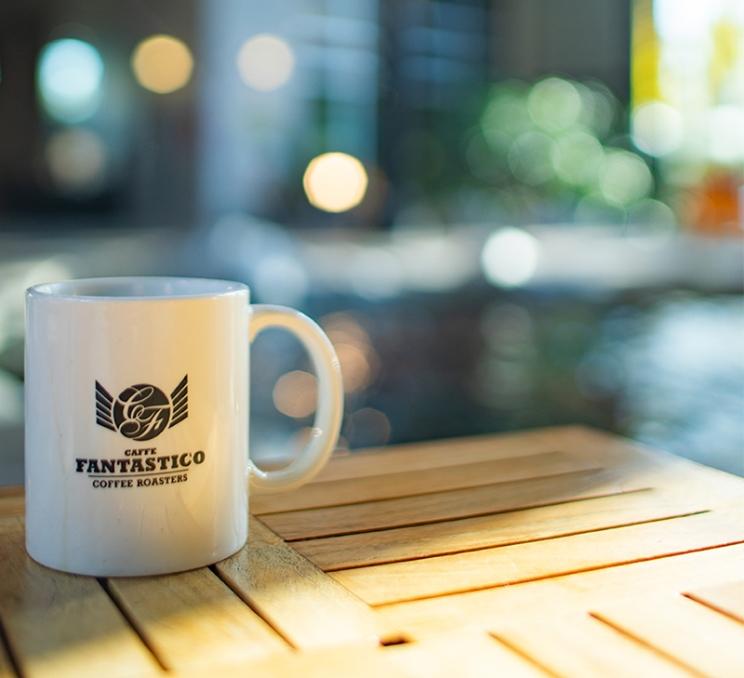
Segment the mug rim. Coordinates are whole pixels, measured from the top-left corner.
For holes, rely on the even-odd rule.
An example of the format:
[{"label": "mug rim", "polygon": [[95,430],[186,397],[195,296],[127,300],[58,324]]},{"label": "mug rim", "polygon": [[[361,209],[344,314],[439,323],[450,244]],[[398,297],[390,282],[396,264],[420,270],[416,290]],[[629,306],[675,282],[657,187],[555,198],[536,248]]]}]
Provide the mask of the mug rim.
[{"label": "mug rim", "polygon": [[180,300],[214,298],[250,292],[248,286],[240,282],[221,279],[181,276],[110,276],[72,279],[62,281],[41,283],[29,287],[26,291],[28,299],[43,299],[88,302],[111,302]]}]

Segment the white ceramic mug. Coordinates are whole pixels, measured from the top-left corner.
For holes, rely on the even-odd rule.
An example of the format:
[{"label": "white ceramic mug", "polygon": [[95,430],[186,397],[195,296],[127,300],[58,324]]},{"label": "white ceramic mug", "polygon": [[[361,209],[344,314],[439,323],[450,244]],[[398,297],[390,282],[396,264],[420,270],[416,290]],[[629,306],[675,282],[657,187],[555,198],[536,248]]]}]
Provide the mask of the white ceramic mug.
[{"label": "white ceramic mug", "polygon": [[[28,553],[38,562],[60,570],[95,576],[135,576],[179,571],[212,564],[240,550],[246,542],[248,526],[248,482],[257,491],[291,490],[313,477],[326,462],[336,443],[342,415],[343,393],[338,359],[327,337],[312,320],[290,308],[249,304],[249,288],[237,282],[188,278],[132,277],[75,280],[34,286],[27,291],[26,382],[26,536]],[[266,327],[281,327],[295,334],[309,352],[317,377],[319,394],[313,436],[303,453],[284,469],[264,473],[248,459],[249,381],[248,342]]]}]

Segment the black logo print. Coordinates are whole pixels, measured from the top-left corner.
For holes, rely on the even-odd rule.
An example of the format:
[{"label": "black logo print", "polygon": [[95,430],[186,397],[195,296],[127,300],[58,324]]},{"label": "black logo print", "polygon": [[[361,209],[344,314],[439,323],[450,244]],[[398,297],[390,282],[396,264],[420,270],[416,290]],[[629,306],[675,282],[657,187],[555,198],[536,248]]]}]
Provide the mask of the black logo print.
[{"label": "black logo print", "polygon": [[188,417],[188,375],[185,375],[171,393],[170,398],[158,388],[149,384],[138,384],[125,388],[115,400],[99,381],[95,382],[96,411],[96,424],[114,431],[118,431],[127,438],[139,441],[154,439],[167,427],[172,427]]}]

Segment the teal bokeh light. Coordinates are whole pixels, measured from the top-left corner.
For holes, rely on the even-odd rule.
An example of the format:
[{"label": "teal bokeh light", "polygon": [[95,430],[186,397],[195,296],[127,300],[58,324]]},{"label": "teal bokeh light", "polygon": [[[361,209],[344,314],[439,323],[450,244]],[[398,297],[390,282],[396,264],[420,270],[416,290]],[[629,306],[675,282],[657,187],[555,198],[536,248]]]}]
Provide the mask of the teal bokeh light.
[{"label": "teal bokeh light", "polygon": [[37,84],[41,102],[48,115],[58,121],[66,123],[78,123],[91,117],[96,111],[100,102],[104,68],[103,60],[97,49],[89,43],[76,39],[58,39],[49,43],[42,49],[38,63]]}]

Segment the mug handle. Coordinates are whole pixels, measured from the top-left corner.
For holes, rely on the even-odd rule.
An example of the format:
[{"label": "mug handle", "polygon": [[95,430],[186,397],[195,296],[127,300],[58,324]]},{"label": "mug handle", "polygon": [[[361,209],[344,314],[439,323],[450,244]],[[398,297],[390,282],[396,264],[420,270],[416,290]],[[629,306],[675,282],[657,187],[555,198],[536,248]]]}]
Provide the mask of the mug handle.
[{"label": "mug handle", "polygon": [[272,471],[261,470],[249,459],[250,486],[262,494],[294,489],[309,481],[321,470],[335,448],[340,430],[343,412],[343,387],[339,360],[330,341],[321,328],[311,319],[297,310],[281,306],[252,304],[252,317],[250,321],[249,340],[251,344],[259,333],[270,327],[283,328],[296,336],[308,352],[317,378],[318,392],[318,403],[310,441],[300,455],[284,468]]}]

